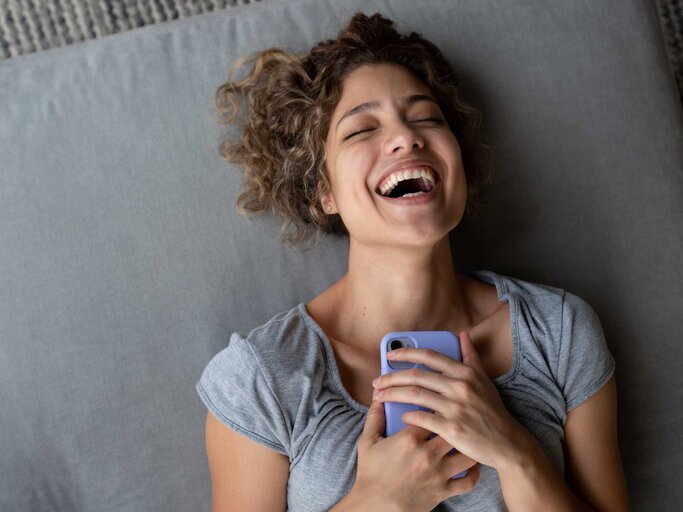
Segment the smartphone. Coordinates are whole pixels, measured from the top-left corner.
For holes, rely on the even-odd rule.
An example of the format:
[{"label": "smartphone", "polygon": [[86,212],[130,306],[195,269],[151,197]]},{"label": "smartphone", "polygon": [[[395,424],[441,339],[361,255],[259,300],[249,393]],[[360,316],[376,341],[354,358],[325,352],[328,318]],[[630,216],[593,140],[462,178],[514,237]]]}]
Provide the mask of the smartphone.
[{"label": "smartphone", "polygon": [[[381,375],[413,368],[418,368],[428,371],[436,371],[422,364],[405,361],[389,361],[386,356],[388,352],[402,348],[417,348],[434,350],[462,363],[459,337],[450,331],[403,331],[401,332],[389,332],[382,338],[380,346],[381,362]],[[385,437],[395,434],[407,426],[400,417],[407,412],[421,410],[432,413],[430,409],[413,404],[396,402],[383,402],[386,422]],[[467,475],[467,470],[453,476],[452,479],[463,477]],[[458,453],[454,448],[448,455]],[[430,439],[437,435],[432,432]]]}]

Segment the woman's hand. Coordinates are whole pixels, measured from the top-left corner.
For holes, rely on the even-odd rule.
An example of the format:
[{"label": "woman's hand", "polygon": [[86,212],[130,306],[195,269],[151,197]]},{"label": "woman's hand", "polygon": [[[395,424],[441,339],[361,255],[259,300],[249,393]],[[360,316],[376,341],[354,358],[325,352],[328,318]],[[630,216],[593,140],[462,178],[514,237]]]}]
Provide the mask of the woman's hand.
[{"label": "woman's hand", "polygon": [[[448,442],[437,436],[430,439],[431,432],[422,428],[408,425],[398,433],[384,438],[385,422],[383,403],[373,400],[367,415],[365,424],[357,445],[358,455],[356,480],[350,493],[330,511],[366,510],[429,512],[445,499],[471,491],[479,478],[479,468],[476,462],[460,453],[449,455],[452,447]],[[466,477],[452,479],[453,475],[468,469]]]},{"label": "woman's hand", "polygon": [[384,375],[372,382],[375,390],[384,392],[377,399],[382,402],[393,402],[410,403],[427,408],[434,412],[416,411],[405,413],[402,417],[404,423],[422,428],[435,433],[461,453],[478,462],[502,471],[517,463],[524,455],[519,448],[528,444],[530,435],[507,411],[494,385],[485,372],[478,355],[466,331],[459,333],[463,363],[432,350],[403,348],[389,352],[387,356],[392,361],[407,361],[422,364],[435,371],[426,371],[415,368]]}]

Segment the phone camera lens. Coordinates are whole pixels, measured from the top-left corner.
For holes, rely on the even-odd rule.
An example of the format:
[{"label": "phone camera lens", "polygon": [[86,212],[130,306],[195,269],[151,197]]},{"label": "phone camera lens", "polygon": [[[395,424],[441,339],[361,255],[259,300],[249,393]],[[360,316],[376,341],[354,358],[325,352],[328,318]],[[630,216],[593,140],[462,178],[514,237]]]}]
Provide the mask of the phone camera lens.
[{"label": "phone camera lens", "polygon": [[402,344],[400,340],[392,340],[390,343],[390,349],[392,350],[396,350],[402,348]]}]

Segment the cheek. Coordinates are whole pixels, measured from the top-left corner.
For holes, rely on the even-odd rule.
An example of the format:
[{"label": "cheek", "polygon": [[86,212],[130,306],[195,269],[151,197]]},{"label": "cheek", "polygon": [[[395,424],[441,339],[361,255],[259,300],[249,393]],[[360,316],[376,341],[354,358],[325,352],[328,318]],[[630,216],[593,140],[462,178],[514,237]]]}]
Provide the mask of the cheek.
[{"label": "cheek", "polygon": [[451,189],[450,193],[458,199],[458,203],[464,202],[467,197],[467,181],[461,155],[460,147],[454,135],[453,135],[446,140],[440,149],[441,153],[447,160],[448,168],[452,170],[452,178],[448,180],[447,187]]},{"label": "cheek", "polygon": [[456,170],[455,178],[454,182],[455,190],[456,195],[462,200],[466,200],[467,196],[467,181],[465,172],[461,162],[458,162]]},{"label": "cheek", "polygon": [[450,148],[451,153],[453,154],[453,158],[458,161],[461,161],[461,148],[458,141],[457,137],[451,132],[449,132],[449,139],[448,144]]},{"label": "cheek", "polygon": [[369,175],[373,169],[374,161],[369,154],[359,151],[349,151],[340,156],[337,160],[337,175],[340,181],[338,188],[341,193],[347,196],[357,196],[367,191]]}]

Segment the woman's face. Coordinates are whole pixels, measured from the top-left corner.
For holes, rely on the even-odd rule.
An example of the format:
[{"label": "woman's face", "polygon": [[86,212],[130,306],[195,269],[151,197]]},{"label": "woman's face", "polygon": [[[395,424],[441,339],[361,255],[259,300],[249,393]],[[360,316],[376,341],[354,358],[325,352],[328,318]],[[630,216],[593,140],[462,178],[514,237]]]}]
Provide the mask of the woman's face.
[{"label": "woman's face", "polygon": [[[333,113],[326,140],[327,168],[332,190],[322,196],[323,209],[327,214],[339,212],[352,240],[366,244],[424,246],[435,244],[460,222],[466,206],[467,186],[459,146],[429,88],[407,69],[395,64],[362,65],[348,75],[343,83],[342,96]],[[391,197],[407,193],[418,194],[409,198]],[[415,158],[423,162],[410,162]],[[365,103],[371,104],[355,109]]]}]

